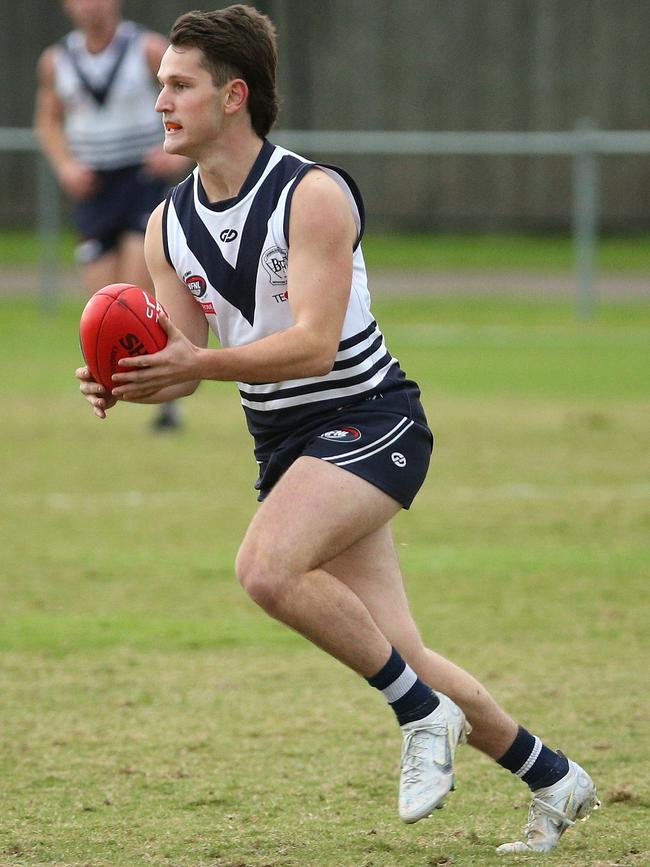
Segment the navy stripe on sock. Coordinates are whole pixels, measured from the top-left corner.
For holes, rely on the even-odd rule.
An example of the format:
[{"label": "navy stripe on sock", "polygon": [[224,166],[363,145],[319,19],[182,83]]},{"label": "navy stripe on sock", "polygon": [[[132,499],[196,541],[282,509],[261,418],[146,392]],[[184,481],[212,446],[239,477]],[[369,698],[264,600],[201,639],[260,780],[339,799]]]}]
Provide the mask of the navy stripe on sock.
[{"label": "navy stripe on sock", "polygon": [[414,685],[404,697],[391,704],[395,713],[399,724],[402,725],[423,718],[433,712],[440,702],[438,698],[429,686],[418,679]]},{"label": "navy stripe on sock", "polygon": [[519,726],[517,734],[511,746],[508,750],[498,761],[501,766],[515,774],[522,768],[530,756],[534,748],[535,740],[534,736],[521,726]]},{"label": "navy stripe on sock", "polygon": [[406,664],[398,652],[392,647],[392,653],[384,667],[375,675],[367,679],[368,683],[377,689],[382,690],[386,688],[400,676],[406,668]]},{"label": "navy stripe on sock", "polygon": [[[422,681],[409,669],[407,674],[415,680],[408,690],[402,696],[392,701],[388,700],[396,715],[400,725],[423,718],[432,712],[439,705],[439,699],[430,687]],[[384,691],[398,680],[407,671],[407,665],[398,652],[393,648],[390,656],[387,662],[377,674],[367,679],[368,683],[380,691]]]},{"label": "navy stripe on sock", "polygon": [[541,751],[532,768],[527,773],[522,776],[522,780],[534,791],[540,789],[545,788],[557,782],[565,776],[569,770],[569,763],[567,758],[562,754],[554,751],[542,744]]},{"label": "navy stripe on sock", "polygon": [[[547,747],[520,725],[513,743],[506,753],[498,760],[498,764],[520,777],[532,790],[542,789],[554,784],[564,777],[570,768],[567,758],[562,754],[554,751]],[[534,757],[536,747],[538,752]],[[531,766],[526,768],[527,763]]]}]

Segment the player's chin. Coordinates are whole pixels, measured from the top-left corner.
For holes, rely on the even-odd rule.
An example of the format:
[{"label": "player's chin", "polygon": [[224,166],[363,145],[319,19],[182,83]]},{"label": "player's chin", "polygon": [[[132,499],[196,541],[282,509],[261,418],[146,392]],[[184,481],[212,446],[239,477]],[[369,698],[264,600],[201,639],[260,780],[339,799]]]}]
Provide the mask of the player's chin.
[{"label": "player's chin", "polygon": [[187,146],[187,142],[183,143],[183,138],[179,136],[178,132],[171,134],[166,132],[163,147],[164,151],[169,154],[180,155],[185,155],[185,149],[183,145]]}]

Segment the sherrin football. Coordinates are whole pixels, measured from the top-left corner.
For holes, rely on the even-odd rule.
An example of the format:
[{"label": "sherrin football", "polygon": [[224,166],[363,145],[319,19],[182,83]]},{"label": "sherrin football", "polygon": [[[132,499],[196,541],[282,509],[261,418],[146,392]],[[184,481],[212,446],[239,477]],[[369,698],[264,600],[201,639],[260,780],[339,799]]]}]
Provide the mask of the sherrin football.
[{"label": "sherrin football", "polygon": [[80,322],[80,340],[82,352],[87,366],[93,379],[109,391],[115,386],[111,378],[113,374],[124,369],[118,367],[119,360],[123,358],[155,353],[164,348],[167,342],[167,335],[158,321],[159,314],[166,312],[151,294],[135,285],[119,283],[109,285],[96,292],[90,299],[83,310]]}]

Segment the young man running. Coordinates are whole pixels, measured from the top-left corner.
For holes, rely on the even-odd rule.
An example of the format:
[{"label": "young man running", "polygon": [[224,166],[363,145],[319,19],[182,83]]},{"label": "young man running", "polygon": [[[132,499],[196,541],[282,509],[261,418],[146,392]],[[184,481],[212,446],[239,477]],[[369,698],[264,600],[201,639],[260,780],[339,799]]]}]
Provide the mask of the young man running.
[{"label": "young man running", "polygon": [[[117,400],[154,403],[191,394],[202,380],[236,381],[259,465],[259,506],[238,552],[236,572],[247,592],[268,614],[294,629],[380,689],[395,712],[404,736],[398,812],[407,824],[420,820],[442,804],[453,786],[453,753],[471,729],[470,743],[522,778],[534,792],[524,841],[501,845],[500,852],[546,851],[554,848],[564,831],[597,804],[595,785],[582,768],[515,723],[474,677],[424,646],[409,608],[389,524],[399,509],[409,507],[426,474],[432,442],[416,384],[405,377],[372,315],[360,242],[364,219],[360,191],[341,169],[315,164],[266,140],[277,114],[275,33],[269,19],[247,6],[237,5],[213,12],[185,14],[176,21],[158,73],[162,88],[155,107],[164,118],[166,151],[196,159],[197,168],[152,215],[146,236],[146,256],[159,298],[171,317],[162,321],[170,340],[163,352],[126,361],[110,395],[90,379],[87,368],[77,370],[81,390],[101,419]],[[207,349],[208,327],[219,337],[221,349]]]}]

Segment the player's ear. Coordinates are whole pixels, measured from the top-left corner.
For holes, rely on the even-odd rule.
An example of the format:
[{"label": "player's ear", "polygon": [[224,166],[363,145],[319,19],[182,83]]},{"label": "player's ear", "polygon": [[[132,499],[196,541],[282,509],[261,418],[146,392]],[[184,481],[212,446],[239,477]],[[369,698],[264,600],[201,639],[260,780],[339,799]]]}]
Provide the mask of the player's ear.
[{"label": "player's ear", "polygon": [[240,110],[246,103],[249,91],[247,84],[243,79],[233,79],[227,85],[225,93],[225,111],[229,114],[233,114]]}]

